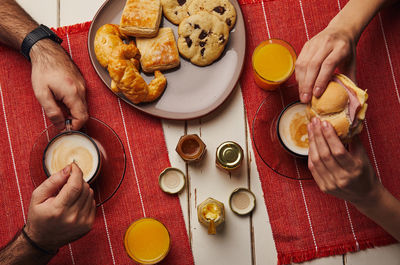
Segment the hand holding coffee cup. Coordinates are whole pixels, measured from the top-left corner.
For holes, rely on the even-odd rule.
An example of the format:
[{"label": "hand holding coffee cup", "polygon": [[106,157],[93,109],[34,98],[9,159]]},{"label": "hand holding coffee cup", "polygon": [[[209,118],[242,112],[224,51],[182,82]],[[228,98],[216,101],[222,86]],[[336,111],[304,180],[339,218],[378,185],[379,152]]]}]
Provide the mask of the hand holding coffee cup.
[{"label": "hand holding coffee cup", "polygon": [[79,166],[83,173],[83,178],[86,182],[91,183],[94,181],[99,174],[101,168],[102,158],[99,148],[94,140],[86,134],[79,131],[74,131],[70,130],[70,124],[67,120],[66,127],[66,131],[55,136],[48,144],[44,152],[43,162],[43,166],[46,173],[49,176],[60,170],[70,163],[75,163]]},{"label": "hand holding coffee cup", "polygon": [[89,232],[94,222],[96,207],[93,192],[88,183],[83,180],[83,173],[74,162],[60,171],[52,175],[33,191],[28,213],[27,223],[24,229],[28,236],[40,247],[50,252],[53,252],[62,246],[79,238]]}]

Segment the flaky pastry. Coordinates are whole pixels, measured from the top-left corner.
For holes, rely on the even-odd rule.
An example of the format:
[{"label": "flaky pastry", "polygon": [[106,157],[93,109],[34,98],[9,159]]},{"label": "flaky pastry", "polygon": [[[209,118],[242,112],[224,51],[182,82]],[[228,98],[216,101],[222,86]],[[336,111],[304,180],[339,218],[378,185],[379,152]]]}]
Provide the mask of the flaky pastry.
[{"label": "flaky pastry", "polygon": [[120,30],[127,35],[135,37],[153,37],[157,34],[159,27],[162,15],[162,8],[160,0],[127,0],[125,4],[121,18],[120,25]]},{"label": "flaky pastry", "polygon": [[177,67],[180,63],[180,59],[179,54],[175,40],[174,34],[172,28],[160,28],[157,36],[153,38],[136,38],[136,44],[141,54],[140,63],[143,71],[149,73],[153,72],[156,70],[166,70]]},{"label": "flaky pastry", "polygon": [[134,103],[149,102],[156,100],[164,91],[166,84],[166,79],[162,73],[158,71],[155,72],[155,78],[148,85],[141,76],[139,70],[139,65],[140,53],[132,40],[127,45],[121,40],[126,36],[120,32],[118,26],[111,24],[106,24],[99,28],[95,37],[95,54],[100,64],[108,69],[110,76],[112,80],[111,85],[111,89],[116,93],[120,92],[125,95],[128,99]]}]

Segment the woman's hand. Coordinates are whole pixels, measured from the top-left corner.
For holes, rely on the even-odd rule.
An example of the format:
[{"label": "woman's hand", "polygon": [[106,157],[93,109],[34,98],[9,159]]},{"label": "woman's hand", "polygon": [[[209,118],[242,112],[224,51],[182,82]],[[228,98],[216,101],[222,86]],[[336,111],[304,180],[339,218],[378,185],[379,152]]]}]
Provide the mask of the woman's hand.
[{"label": "woman's hand", "polygon": [[311,123],[308,125],[309,139],[309,151],[308,166],[319,188],[324,192],[356,204],[360,202],[372,201],[376,201],[382,192],[383,188],[374,171],[370,164],[366,153],[360,141],[357,138],[350,146],[350,151],[347,151],[338,137],[334,129],[329,122],[325,121],[321,122],[318,118],[313,118]]},{"label": "woman's hand", "polygon": [[355,59],[356,49],[356,42],[354,37],[342,27],[330,25],[315,36],[304,45],[297,59],[295,69],[295,74],[299,87],[299,93],[300,99],[303,103],[307,103],[311,100],[312,96],[321,97],[336,68],[339,67],[340,72],[346,75],[355,82],[356,75],[356,63]]}]

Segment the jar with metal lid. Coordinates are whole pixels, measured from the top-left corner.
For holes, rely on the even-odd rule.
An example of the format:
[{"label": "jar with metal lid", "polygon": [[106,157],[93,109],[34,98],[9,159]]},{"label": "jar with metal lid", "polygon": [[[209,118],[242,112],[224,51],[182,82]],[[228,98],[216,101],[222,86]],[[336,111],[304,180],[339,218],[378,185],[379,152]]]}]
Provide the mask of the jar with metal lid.
[{"label": "jar with metal lid", "polygon": [[232,141],[228,141],[223,143],[217,148],[216,153],[216,165],[221,168],[228,171],[232,171],[240,167],[242,163],[244,154],[242,149],[239,144],[236,143]]}]

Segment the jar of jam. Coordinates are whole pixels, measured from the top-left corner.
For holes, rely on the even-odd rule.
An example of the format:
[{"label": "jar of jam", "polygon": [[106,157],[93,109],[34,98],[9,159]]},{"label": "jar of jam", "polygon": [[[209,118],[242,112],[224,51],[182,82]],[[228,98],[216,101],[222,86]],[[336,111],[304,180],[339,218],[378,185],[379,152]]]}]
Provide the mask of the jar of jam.
[{"label": "jar of jam", "polygon": [[216,228],[223,223],[224,223],[225,219],[225,215],[224,204],[221,202],[210,197],[211,198],[208,198],[200,204],[197,208],[198,219],[200,223],[207,227],[208,227],[208,234],[212,234],[210,235],[216,234]]},{"label": "jar of jam", "polygon": [[201,160],[204,155],[206,151],[206,146],[199,136],[195,134],[192,134],[188,135],[183,135],[180,139],[177,145],[176,150],[183,160],[187,162],[195,162]]}]

